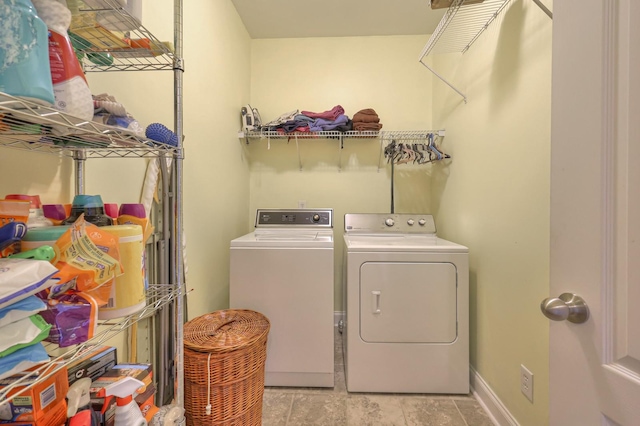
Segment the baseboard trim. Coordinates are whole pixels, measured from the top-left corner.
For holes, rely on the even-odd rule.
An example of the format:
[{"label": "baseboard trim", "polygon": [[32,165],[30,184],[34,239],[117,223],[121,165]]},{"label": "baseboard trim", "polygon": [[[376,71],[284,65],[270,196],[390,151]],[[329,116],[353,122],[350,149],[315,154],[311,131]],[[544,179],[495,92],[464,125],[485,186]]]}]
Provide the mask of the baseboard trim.
[{"label": "baseboard trim", "polygon": [[494,424],[497,426],[519,426],[519,424],[506,407],[490,387],[478,373],[474,368],[470,366],[470,383],[473,395],[489,416]]},{"label": "baseboard trim", "polygon": [[344,319],[345,313],[344,311],[334,311],[334,326],[338,326],[339,322],[339,321]]}]

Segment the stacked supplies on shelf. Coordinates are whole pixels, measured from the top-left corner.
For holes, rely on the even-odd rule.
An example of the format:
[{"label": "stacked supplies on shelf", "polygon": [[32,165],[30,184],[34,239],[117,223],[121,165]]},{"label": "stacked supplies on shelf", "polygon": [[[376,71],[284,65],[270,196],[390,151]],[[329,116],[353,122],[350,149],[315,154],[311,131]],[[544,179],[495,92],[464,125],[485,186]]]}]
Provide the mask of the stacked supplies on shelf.
[{"label": "stacked supplies on shelf", "polygon": [[49,361],[49,357],[41,342],[47,337],[51,326],[45,322],[39,313],[45,309],[45,304],[33,295],[53,285],[57,282],[51,278],[58,270],[47,261],[27,259],[21,259],[1,258],[0,263],[0,379],[22,372],[40,363]]},{"label": "stacked supplies on shelf", "polygon": [[350,119],[341,105],[337,105],[329,110],[320,112],[292,110],[282,114],[275,119],[252,129],[258,131],[272,131],[280,134],[325,132],[334,131],[343,133],[352,131],[363,132],[378,132],[382,127],[379,116],[372,108],[363,109],[359,111]]},{"label": "stacked supplies on shelf", "polygon": [[283,114],[277,118],[261,126],[261,130],[274,131],[284,134],[293,133],[304,133],[324,131],[338,131],[345,132],[351,130],[351,121],[348,116],[344,114],[343,106],[337,105],[331,109],[320,113],[309,111],[304,111],[300,112],[297,109]]}]

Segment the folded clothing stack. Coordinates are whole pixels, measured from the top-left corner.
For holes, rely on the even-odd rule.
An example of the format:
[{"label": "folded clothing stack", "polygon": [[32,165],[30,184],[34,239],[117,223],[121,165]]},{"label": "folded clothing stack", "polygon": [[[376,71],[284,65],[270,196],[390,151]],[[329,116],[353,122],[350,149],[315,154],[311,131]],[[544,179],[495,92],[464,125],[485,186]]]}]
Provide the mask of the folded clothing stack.
[{"label": "folded clothing stack", "polygon": [[374,109],[369,108],[358,111],[353,117],[353,130],[358,131],[379,131],[382,127],[379,117]]}]

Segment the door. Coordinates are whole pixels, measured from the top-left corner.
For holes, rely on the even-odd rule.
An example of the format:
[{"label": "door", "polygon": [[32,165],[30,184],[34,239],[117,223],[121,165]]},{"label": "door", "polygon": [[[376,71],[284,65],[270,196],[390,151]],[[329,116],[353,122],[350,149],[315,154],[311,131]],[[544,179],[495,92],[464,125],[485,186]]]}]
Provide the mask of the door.
[{"label": "door", "polygon": [[455,265],[451,263],[429,262],[366,262],[361,266],[360,285],[360,334],[363,341],[370,343],[452,343],[456,340],[458,327],[457,298],[457,273]]},{"label": "door", "polygon": [[556,297],[562,293],[574,293],[586,300],[591,316],[583,325],[565,321],[550,321],[550,425],[640,425],[640,267],[640,2],[636,0],[563,0],[554,2],[551,180],[551,296]]}]

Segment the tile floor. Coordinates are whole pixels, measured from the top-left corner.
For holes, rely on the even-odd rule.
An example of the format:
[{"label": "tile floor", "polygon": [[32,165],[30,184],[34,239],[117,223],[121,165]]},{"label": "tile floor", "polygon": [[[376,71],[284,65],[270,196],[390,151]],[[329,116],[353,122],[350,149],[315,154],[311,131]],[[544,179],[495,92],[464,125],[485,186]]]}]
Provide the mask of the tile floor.
[{"label": "tile floor", "polygon": [[348,393],[346,390],[342,349],[342,342],[336,327],[335,350],[335,388],[295,388],[267,387],[264,392],[263,405],[263,426],[304,426],[311,425],[334,426],[493,426],[492,422],[475,399],[470,395],[383,394],[361,393]]}]

